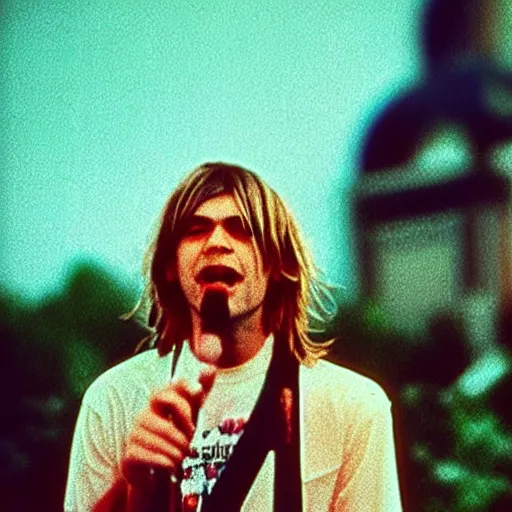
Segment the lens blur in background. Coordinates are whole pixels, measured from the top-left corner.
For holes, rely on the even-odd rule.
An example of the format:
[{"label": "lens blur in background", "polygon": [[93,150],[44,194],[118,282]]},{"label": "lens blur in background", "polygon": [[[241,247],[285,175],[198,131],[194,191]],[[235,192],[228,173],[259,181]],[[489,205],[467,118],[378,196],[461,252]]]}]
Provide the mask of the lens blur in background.
[{"label": "lens blur in background", "polygon": [[204,161],[225,160],[257,171],[290,205],[327,279],[337,285],[338,312],[324,335],[337,339],[329,358],[380,381],[394,402],[397,450],[404,506],[407,511],[512,511],[510,410],[512,311],[511,307],[512,9],[509,0],[329,0],[317,2],[185,1],[38,2],[30,1],[2,3],[2,118],[0,298],[2,433],[0,441],[2,510],[61,510],[72,432],[82,393],[98,374],[132,354],[146,333],[135,321],[118,318],[134,306],[142,286],[140,267],[150,233],[168,195],[187,172]]}]

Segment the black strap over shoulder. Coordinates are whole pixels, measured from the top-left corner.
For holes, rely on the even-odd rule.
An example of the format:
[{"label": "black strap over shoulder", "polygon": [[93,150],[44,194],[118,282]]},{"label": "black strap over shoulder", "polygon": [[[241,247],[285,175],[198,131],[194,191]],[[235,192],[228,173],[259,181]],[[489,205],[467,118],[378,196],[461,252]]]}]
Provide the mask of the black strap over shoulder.
[{"label": "black strap over shoulder", "polygon": [[298,382],[299,363],[289,352],[285,339],[275,339],[272,359],[262,391],[245,429],[213,490],[211,495],[205,498],[201,512],[239,512],[244,501],[267,455],[271,450],[275,450],[276,458],[274,489],[274,512],[298,512],[302,510],[302,493],[300,465],[299,389]]},{"label": "black strap over shoulder", "polygon": [[[275,454],[274,497],[274,512],[302,512],[302,493],[300,459],[299,379],[299,363],[289,350],[287,340],[276,336],[274,342],[272,358],[262,390],[249,420],[246,424],[243,432],[212,491],[211,495],[204,497],[201,512],[240,512],[243,503],[253,483],[269,452],[273,450]],[[181,498],[178,484],[171,484],[168,473],[163,475],[153,501],[152,511],[181,511]]]}]

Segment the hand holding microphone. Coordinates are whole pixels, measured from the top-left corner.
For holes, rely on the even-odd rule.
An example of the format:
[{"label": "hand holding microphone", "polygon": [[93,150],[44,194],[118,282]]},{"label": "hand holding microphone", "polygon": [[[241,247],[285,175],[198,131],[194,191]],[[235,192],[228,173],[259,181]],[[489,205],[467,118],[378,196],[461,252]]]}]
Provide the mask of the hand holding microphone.
[{"label": "hand holding microphone", "polygon": [[216,290],[207,290],[203,298],[200,311],[201,321],[201,334],[197,337],[193,350],[196,357],[202,364],[198,365],[198,373],[184,379],[172,380],[167,386],[151,395],[149,404],[136,418],[133,429],[128,437],[121,465],[122,474],[128,485],[130,495],[130,488],[143,496],[142,500],[134,500],[144,502],[144,496],[149,500],[155,485],[154,472],[159,468],[165,469],[172,475],[180,473],[181,464],[188,451],[196,426],[197,416],[213,385],[216,373],[216,367],[222,354],[222,339],[229,327],[229,312],[226,294]]}]

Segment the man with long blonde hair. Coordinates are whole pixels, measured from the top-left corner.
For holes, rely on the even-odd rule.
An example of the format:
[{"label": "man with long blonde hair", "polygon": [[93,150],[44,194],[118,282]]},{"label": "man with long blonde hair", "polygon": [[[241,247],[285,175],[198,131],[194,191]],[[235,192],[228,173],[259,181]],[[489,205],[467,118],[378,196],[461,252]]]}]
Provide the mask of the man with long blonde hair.
[{"label": "man with long blonde hair", "polygon": [[294,220],[281,198],[253,172],[234,165],[212,162],[198,167],[182,182],[168,200],[145,261],[146,287],[137,309],[147,312],[152,348],[107,371],[94,382],[84,396],[74,436],[64,510],[106,510],[297,511],[396,512],[401,510],[396,469],[389,399],[374,381],[322,360],[330,342],[316,343],[309,336],[311,316],[322,316],[330,293],[320,279]]}]

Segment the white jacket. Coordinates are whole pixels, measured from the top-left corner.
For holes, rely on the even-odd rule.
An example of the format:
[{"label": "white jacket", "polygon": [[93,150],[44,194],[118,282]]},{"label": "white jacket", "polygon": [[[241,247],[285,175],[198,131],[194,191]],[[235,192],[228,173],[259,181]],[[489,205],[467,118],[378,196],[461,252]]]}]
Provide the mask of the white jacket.
[{"label": "white jacket", "polygon": [[[299,374],[301,433],[301,465],[303,493],[303,510],[309,512],[400,512],[401,508],[393,436],[390,402],[384,392],[375,382],[352,371],[320,360],[313,368],[301,366]],[[92,384],[85,394],[78,418],[73,441],[65,500],[65,512],[89,511],[120,476],[120,463],[125,440],[139,411],[147,406],[151,392],[165,385],[169,377],[172,354],[160,358],[155,350],[150,350],[134,357],[107,371]],[[268,512],[272,510],[273,494],[273,455],[271,451],[262,467],[244,503],[243,512]]]}]

